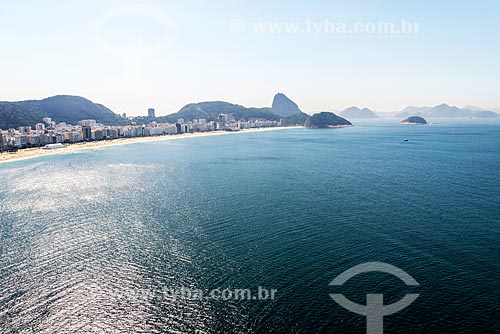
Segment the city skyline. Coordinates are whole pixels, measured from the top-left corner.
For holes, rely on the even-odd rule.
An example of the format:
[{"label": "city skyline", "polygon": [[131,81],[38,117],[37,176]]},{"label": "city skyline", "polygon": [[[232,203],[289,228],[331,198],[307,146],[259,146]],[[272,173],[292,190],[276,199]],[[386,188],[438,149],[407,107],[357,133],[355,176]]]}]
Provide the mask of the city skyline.
[{"label": "city skyline", "polygon": [[[398,111],[409,105],[433,106],[443,103],[459,106],[474,105],[488,109],[500,109],[500,101],[496,89],[500,83],[500,71],[495,59],[500,47],[495,41],[500,31],[500,25],[496,19],[500,5],[492,1],[464,4],[447,1],[440,3],[403,4],[389,0],[379,7],[367,2],[319,2],[315,5],[283,2],[264,3],[186,1],[181,7],[173,2],[151,1],[124,3],[113,1],[64,2],[52,1],[42,3],[33,2],[6,3],[0,16],[0,41],[10,46],[3,51],[1,68],[5,80],[0,81],[1,101],[12,101],[38,99],[63,94],[83,96],[107,106],[117,113],[135,116],[142,115],[150,108],[155,108],[157,116],[174,113],[188,103],[219,100],[255,107],[270,106],[274,92],[282,91],[295,101],[303,111],[310,114],[325,110],[342,110],[353,105],[381,112]],[[411,27],[410,31],[395,33],[379,29],[383,23]],[[370,32],[350,32],[358,23],[378,28]]]}]

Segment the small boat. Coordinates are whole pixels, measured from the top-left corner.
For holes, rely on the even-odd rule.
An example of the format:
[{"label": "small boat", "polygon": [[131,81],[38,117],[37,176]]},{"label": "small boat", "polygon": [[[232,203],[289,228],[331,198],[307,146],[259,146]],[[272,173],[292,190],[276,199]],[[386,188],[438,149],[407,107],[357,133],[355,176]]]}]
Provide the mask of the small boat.
[{"label": "small boat", "polygon": [[409,140],[405,138],[404,141],[404,142],[408,142]]}]

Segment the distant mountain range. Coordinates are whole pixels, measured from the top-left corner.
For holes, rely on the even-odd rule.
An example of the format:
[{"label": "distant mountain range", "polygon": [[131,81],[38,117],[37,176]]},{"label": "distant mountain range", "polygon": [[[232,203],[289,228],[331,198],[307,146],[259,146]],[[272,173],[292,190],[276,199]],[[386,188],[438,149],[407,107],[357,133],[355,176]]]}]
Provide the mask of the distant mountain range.
[{"label": "distant mountain range", "polygon": [[[84,119],[94,119],[100,123],[108,125],[121,125],[130,124],[129,120],[123,118],[106,107],[79,96],[58,95],[41,100],[34,100],[15,102],[0,102],[0,129],[16,128],[24,125],[32,126],[41,122],[43,117],[50,117],[53,121],[74,124]],[[175,122],[181,118],[187,121],[202,118],[212,121],[216,121],[219,114],[233,114],[236,120],[262,119],[278,121],[282,120],[287,125],[303,124],[310,116],[302,112],[296,103],[283,94],[279,93],[274,96],[271,107],[251,108],[236,104],[220,101],[194,103],[188,104],[176,113],[156,118],[157,122]],[[434,118],[446,117],[451,118],[461,117],[500,118],[500,113],[472,106],[467,106],[463,108],[442,104],[434,107],[415,107],[410,105],[394,116],[401,118],[406,118],[410,116],[418,116]],[[350,107],[341,112],[340,116],[350,119],[367,118],[375,118],[379,115],[367,108]],[[153,119],[144,118],[147,122]]]},{"label": "distant mountain range", "polygon": [[341,112],[340,116],[347,118],[356,119],[362,119],[377,118],[379,117],[376,113],[371,110],[367,108],[360,109],[360,108],[354,106],[349,108],[348,108]]},{"label": "distant mountain range", "polygon": [[38,123],[42,122],[42,118],[49,117],[56,122],[65,122],[69,124],[75,124],[79,121],[85,119],[94,119],[100,123],[112,125],[120,125],[126,123],[126,121],[106,107],[100,104],[96,104],[89,100],[81,97],[75,96],[60,95],[40,100],[34,100],[15,102],[0,102],[0,129],[16,128],[20,126],[33,126]]},{"label": "distant mountain range", "polygon": [[434,107],[418,107],[410,106],[405,108],[394,116],[400,118],[405,118],[411,116],[418,116],[436,118],[462,118],[466,117],[489,118],[499,118],[500,114],[472,106],[468,106],[464,108],[459,108],[455,106],[450,106],[446,104],[441,104]]}]

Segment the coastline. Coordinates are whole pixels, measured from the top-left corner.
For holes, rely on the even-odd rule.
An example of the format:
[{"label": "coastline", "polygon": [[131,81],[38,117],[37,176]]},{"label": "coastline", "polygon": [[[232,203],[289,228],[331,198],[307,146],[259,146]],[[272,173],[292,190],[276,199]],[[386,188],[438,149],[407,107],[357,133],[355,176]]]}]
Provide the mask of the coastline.
[{"label": "coastline", "polygon": [[167,135],[152,137],[141,137],[125,138],[88,142],[83,142],[68,144],[63,148],[51,150],[46,150],[42,148],[37,148],[21,149],[14,153],[0,153],[0,164],[36,158],[50,155],[61,154],[67,154],[82,150],[130,144],[135,143],[151,142],[169,140],[173,140],[187,138],[203,137],[223,135],[243,133],[263,132],[268,131],[303,128],[303,126],[290,126],[286,127],[277,127],[259,128],[247,129],[233,132],[229,131],[198,132],[192,133],[186,133],[174,135]]},{"label": "coastline", "polygon": [[335,125],[324,127],[310,126],[312,127],[305,127],[303,128],[318,129],[331,129],[344,128],[353,127],[354,125],[350,124],[352,125]]}]

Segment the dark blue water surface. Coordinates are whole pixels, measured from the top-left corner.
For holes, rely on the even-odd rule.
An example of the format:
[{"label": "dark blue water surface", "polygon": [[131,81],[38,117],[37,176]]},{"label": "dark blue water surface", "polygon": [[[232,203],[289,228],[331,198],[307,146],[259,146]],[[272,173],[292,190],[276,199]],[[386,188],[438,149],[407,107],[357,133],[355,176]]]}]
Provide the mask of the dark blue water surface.
[{"label": "dark blue water surface", "polygon": [[[500,333],[500,121],[442,121],[430,126],[404,126],[387,120],[356,124],[353,128],[318,130],[297,129],[171,140],[95,149],[0,165],[0,333],[365,333],[367,320],[338,306],[328,295],[337,292],[358,303],[365,303],[367,293],[383,293],[387,304],[398,300],[408,293],[420,293],[416,301],[401,312],[384,318],[385,333]],[[259,287],[277,290],[275,300],[233,300],[183,298],[164,292],[179,289],[255,289]],[[356,276],[340,287],[328,286],[332,279],[352,266],[371,261],[385,262],[401,268],[421,284],[411,288],[389,274],[367,273]]]}]

